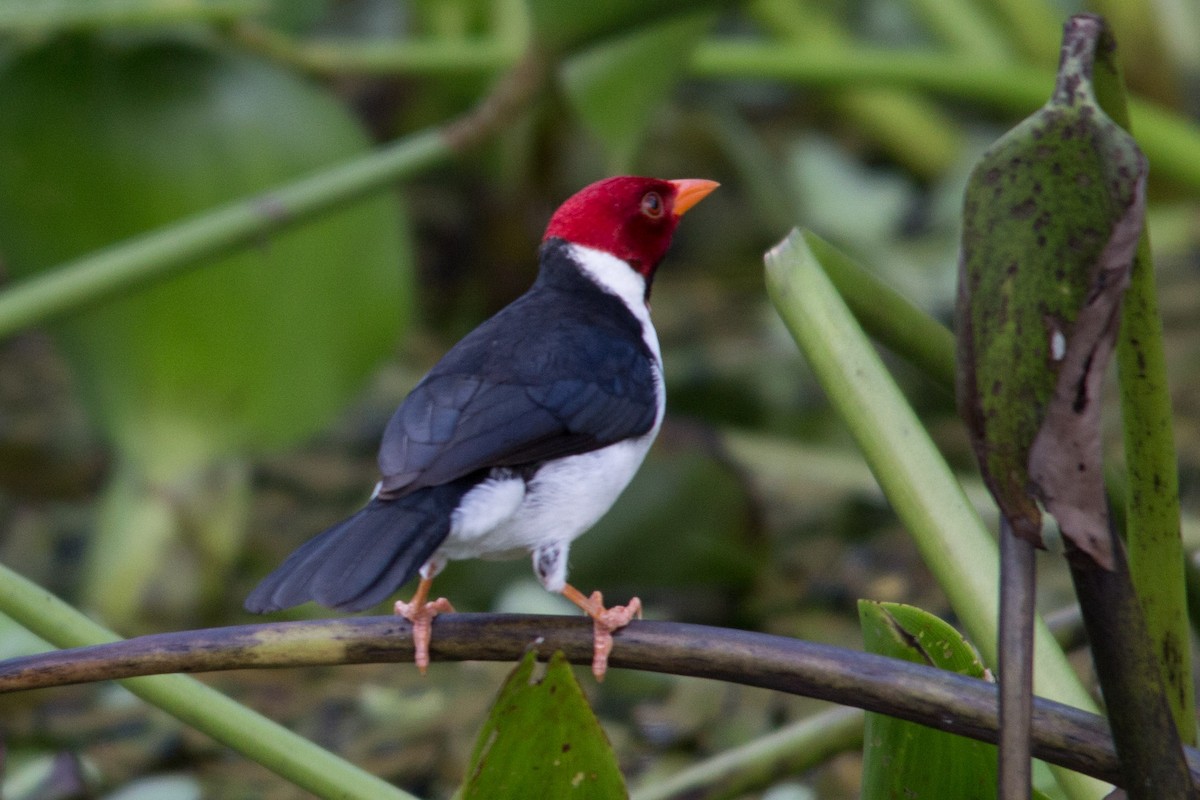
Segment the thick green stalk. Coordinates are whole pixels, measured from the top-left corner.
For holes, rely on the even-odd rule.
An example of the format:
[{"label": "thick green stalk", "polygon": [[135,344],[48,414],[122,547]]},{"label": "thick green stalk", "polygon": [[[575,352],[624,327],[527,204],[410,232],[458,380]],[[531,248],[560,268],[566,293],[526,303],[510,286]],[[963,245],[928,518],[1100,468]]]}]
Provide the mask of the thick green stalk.
[{"label": "thick green stalk", "polygon": [[1135,260],[1130,286],[1126,293],[1117,350],[1118,378],[1127,469],[1126,522],[1129,568],[1163,672],[1164,683],[1183,743],[1195,745],[1197,739],[1184,566],[1175,446],[1173,436],[1171,406],[1148,235],[1144,234]]},{"label": "thick green stalk", "polygon": [[[389,784],[188,676],[178,674],[125,679],[119,682],[132,693],[271,770],[305,790],[321,797],[410,800],[417,798]],[[0,611],[56,647],[71,648],[116,641],[121,638],[38,586],[0,564]]]},{"label": "thick green stalk", "polygon": [[[1194,745],[1198,737],[1187,603],[1176,452],[1173,434],[1173,420],[1149,232],[1143,227],[1124,300],[1116,353],[1126,466],[1125,529],[1130,574],[1162,674],[1163,684],[1182,743]],[[1098,52],[1093,74],[1099,104],[1114,121],[1133,134],[1120,67],[1114,50]]]},{"label": "thick green stalk", "polygon": [[[856,321],[798,231],[767,255],[767,287],[776,307],[859,446],[895,511],[909,528],[925,560],[988,664],[997,664],[998,548],[967,500],[961,488]],[[1088,709],[1095,706],[1043,622],[1039,621],[1035,630],[1036,656],[1035,688],[1038,694]],[[1060,769],[1055,772],[1061,786],[1073,800],[1102,797],[1106,790],[1092,779]]]},{"label": "thick green stalk", "polygon": [[953,392],[955,377],[955,346],[953,334],[944,326],[856,262],[811,232],[804,232],[805,243],[815,256],[859,323],[873,338],[923,371],[943,388]]}]

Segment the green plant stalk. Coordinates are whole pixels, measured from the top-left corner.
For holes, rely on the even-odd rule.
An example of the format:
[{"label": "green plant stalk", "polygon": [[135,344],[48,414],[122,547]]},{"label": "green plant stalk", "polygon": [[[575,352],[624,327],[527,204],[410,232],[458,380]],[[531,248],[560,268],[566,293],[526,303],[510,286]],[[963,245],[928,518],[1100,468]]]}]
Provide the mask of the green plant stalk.
[{"label": "green plant stalk", "polygon": [[[690,69],[692,76],[719,80],[742,79],[792,82],[820,88],[887,87],[926,91],[989,106],[1009,113],[1025,115],[1042,104],[1055,81],[1051,68],[990,64],[963,56],[924,52],[901,52],[875,47],[843,45],[800,48],[785,42],[719,40],[700,44],[692,58]],[[511,66],[518,56],[510,46],[492,44],[470,45],[478,54],[459,59],[456,49],[404,42],[366,45],[355,42],[327,42],[307,45],[276,35],[269,37],[270,45],[256,44],[253,36],[242,42],[302,68],[323,73],[349,72],[388,75],[406,71],[435,73],[470,69],[492,72]],[[1200,189],[1200,128],[1189,120],[1145,101],[1130,100],[1130,115],[1138,131],[1138,141],[1158,173],[1190,189]],[[310,46],[318,55],[308,57]]]},{"label": "green plant stalk", "polygon": [[[411,800],[417,799],[192,678],[175,674],[125,679],[119,682],[130,692],[269,769],[307,791],[323,798],[344,798]],[[69,648],[119,641],[119,636],[83,615],[57,597],[0,564],[0,611],[56,647]]]},{"label": "green plant stalk", "polygon": [[244,21],[230,28],[230,33],[240,45],[298,69],[319,74],[376,74],[414,73],[424,75],[474,75],[503,70],[517,61],[523,51],[521,45],[490,39],[408,39],[396,42],[327,39],[303,42],[252,21]]},{"label": "green plant stalk", "polygon": [[953,52],[969,56],[977,62],[1000,63],[1011,63],[1015,61],[1013,49],[1004,36],[1000,34],[994,21],[973,2],[945,2],[941,0],[912,0],[911,7],[926,28],[941,40],[944,45]]},{"label": "green plant stalk", "polygon": [[[796,82],[823,88],[871,85],[920,89],[983,104],[1016,114],[1026,114],[1042,105],[1055,81],[1051,70],[1013,65],[999,66],[976,63],[961,57],[924,53],[899,53],[878,48],[850,47],[801,49],[781,44],[724,41],[708,43],[696,49],[692,62],[692,75],[713,79],[737,78]],[[1194,157],[1200,150],[1200,127],[1181,117],[1145,102],[1130,100],[1129,110],[1139,144],[1159,174],[1168,175],[1174,183],[1200,190],[1200,161]]]},{"label": "green plant stalk", "polygon": [[[846,86],[833,93],[830,101],[852,126],[878,143],[917,174],[928,177],[940,174],[958,158],[963,146],[963,136],[959,125],[941,109],[926,98],[895,88]],[[753,18],[777,37],[799,50],[818,48],[850,46],[853,40],[834,15],[826,12],[820,3],[785,0],[757,0],[747,8]]]},{"label": "green plant stalk", "polygon": [[[770,778],[781,773],[797,773],[820,764],[832,755],[861,747],[865,714],[859,709],[838,706],[802,719],[773,732],[694,764],[667,778],[632,790],[630,800],[666,800],[702,789],[711,790],[705,796],[711,798],[736,796],[760,787]],[[711,791],[712,787],[720,787],[716,795]]]},{"label": "green plant stalk", "polygon": [[92,29],[121,26],[157,26],[184,23],[209,22],[221,22],[263,12],[267,5],[266,0],[193,0],[187,3],[176,0],[92,0],[88,2],[57,2],[7,3],[0,6],[0,32],[22,35],[43,35],[49,32],[64,29]]},{"label": "green plant stalk", "polygon": [[269,236],[272,231],[343,204],[450,157],[454,152],[443,131],[434,129],[413,134],[391,145],[255,196],[246,198],[157,229],[80,258],[13,285],[0,294],[0,340],[24,328],[162,278],[206,258]]},{"label": "green plant stalk", "polygon": [[870,336],[923,371],[942,387],[952,393],[955,385],[955,344],[953,335],[947,328],[855,261],[813,233],[807,231],[802,234],[806,245],[812,252],[859,323]]},{"label": "green plant stalk", "polygon": [[[957,481],[887,371],[862,330],[798,232],[794,233],[767,255],[767,286],[770,297],[860,448],[895,511],[909,528],[924,558],[988,665],[997,665],[998,548],[969,503]],[[1096,708],[1041,619],[1035,629],[1036,652],[1034,685],[1038,694],[1086,709]],[[1106,786],[1089,778],[1063,770],[1054,771],[1059,784],[1072,800],[1104,797]]]},{"label": "green plant stalk", "polygon": [[[1193,746],[1197,741],[1197,723],[1188,618],[1176,450],[1173,435],[1173,419],[1148,227],[1143,227],[1124,300],[1117,349],[1118,381],[1127,472],[1125,510],[1129,570],[1161,670],[1164,689],[1182,742]],[[1093,77],[1100,106],[1118,125],[1133,133],[1119,64],[1113,54],[1098,53]]]}]

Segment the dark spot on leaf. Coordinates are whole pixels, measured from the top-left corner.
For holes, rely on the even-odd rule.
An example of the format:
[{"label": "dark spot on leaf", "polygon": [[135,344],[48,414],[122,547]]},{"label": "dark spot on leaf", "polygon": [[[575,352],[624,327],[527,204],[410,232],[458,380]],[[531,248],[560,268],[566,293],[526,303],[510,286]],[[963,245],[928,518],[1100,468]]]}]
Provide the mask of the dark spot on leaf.
[{"label": "dark spot on leaf", "polygon": [[991,168],[985,173],[984,178],[985,182],[989,184],[995,184],[1001,179],[1001,171],[997,168]]},{"label": "dark spot on leaf", "polygon": [[1010,212],[1013,218],[1018,219],[1026,219],[1032,216],[1037,209],[1037,205],[1033,198],[1028,198],[1012,207]]},{"label": "dark spot on leaf", "polygon": [[571,743],[564,743],[561,747],[561,752],[566,753],[571,750]]}]

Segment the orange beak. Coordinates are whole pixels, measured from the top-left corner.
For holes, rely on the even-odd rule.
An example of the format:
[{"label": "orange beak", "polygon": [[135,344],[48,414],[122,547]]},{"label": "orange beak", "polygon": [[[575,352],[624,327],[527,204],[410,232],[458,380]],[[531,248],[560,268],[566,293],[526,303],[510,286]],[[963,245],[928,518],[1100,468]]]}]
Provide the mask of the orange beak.
[{"label": "orange beak", "polygon": [[718,182],[702,179],[680,179],[667,181],[676,188],[676,195],[674,203],[674,213],[680,217],[720,185]]}]

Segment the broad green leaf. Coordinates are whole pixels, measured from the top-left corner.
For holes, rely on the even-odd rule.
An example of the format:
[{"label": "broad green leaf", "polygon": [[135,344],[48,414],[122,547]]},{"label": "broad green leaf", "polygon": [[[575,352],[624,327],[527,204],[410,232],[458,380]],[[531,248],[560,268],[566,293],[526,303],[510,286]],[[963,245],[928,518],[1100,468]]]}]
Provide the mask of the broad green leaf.
[{"label": "broad green leaf", "polygon": [[535,657],[531,651],[510,675],[497,698],[474,746],[465,784],[458,795],[465,800],[527,800],[531,798],[593,798],[603,800],[629,796],[610,745],[573,674],[569,664],[560,652],[553,655],[541,680],[534,679]]},{"label": "broad green leaf", "polygon": [[643,27],[619,38],[607,40],[565,62],[561,74],[566,96],[587,127],[600,139],[607,151],[613,172],[628,172],[639,143],[657,108],[667,96],[683,73],[693,49],[713,24],[715,12],[704,11],[671,18],[663,22]]},{"label": "broad green leaf", "polygon": [[[188,530],[209,532],[201,546],[212,570],[234,550],[244,513],[236,507],[244,487],[231,483],[227,498],[210,497],[211,476],[229,472],[223,461],[309,437],[347,403],[379,361],[389,353],[407,316],[411,261],[401,211],[390,197],[379,196],[352,204],[138,292],[96,306],[54,325],[53,330],[74,370],[84,402],[118,452],[120,482],[106,506],[100,539],[107,558],[143,576],[154,572],[146,557],[177,535],[189,513]],[[330,95],[271,64],[189,39],[113,35],[54,39],[6,64],[0,83],[0,245],[7,268],[19,278],[361,153],[370,146],[361,130]],[[121,617],[141,591],[94,566],[94,596]],[[227,523],[210,526],[211,508]],[[262,209],[271,214],[271,197],[263,195]]]},{"label": "broad green leaf", "polygon": [[[865,800],[901,797],[911,800],[951,799],[958,800],[982,800],[996,797],[996,747],[873,712],[866,715],[862,796]],[[935,616],[911,606],[860,600],[858,605],[865,646],[869,652],[982,678],[988,675],[976,652],[952,626]]]},{"label": "broad green leaf", "polygon": [[1101,565],[1112,569],[1099,437],[1100,385],[1115,342],[1121,302],[1142,225],[1147,164],[1133,139],[1100,109],[1091,79],[1097,41],[1078,36],[1064,46],[1055,92],[1045,106],[995,143],[974,169],[966,191],[956,324],[958,336],[960,410],[968,425],[984,478],[1016,534],[1041,546],[1039,500],[1054,516],[1067,539]]}]

